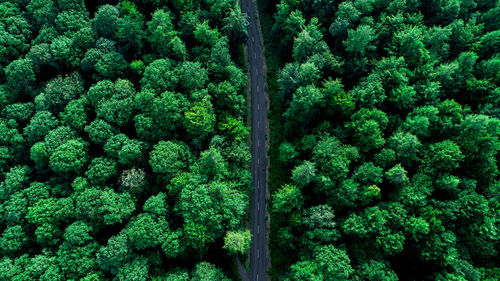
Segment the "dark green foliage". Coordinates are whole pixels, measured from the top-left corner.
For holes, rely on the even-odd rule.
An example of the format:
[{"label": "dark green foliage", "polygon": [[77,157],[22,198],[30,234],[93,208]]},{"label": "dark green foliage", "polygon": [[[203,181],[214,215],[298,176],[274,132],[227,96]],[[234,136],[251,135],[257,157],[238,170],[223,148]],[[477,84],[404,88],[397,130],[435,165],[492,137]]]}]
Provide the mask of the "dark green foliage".
[{"label": "dark green foliage", "polygon": [[271,233],[272,280],[495,280],[498,269],[499,236],[489,231],[498,229],[498,117],[498,82],[500,34],[498,28],[499,4],[495,1],[389,1],[367,0],[331,1],[282,1],[259,1],[268,62],[267,79],[271,101],[271,145],[270,149]]},{"label": "dark green foliage", "polygon": [[[235,1],[183,1],[134,0],[110,1],[56,0],[7,0],[0,3],[0,265],[0,280],[86,281],[109,280],[226,280],[235,273],[228,260],[248,249],[250,240],[245,221],[250,192],[250,150],[247,144],[246,76],[243,63],[243,45],[246,39],[247,18]],[[226,236],[231,238],[232,246],[224,248]]]}]

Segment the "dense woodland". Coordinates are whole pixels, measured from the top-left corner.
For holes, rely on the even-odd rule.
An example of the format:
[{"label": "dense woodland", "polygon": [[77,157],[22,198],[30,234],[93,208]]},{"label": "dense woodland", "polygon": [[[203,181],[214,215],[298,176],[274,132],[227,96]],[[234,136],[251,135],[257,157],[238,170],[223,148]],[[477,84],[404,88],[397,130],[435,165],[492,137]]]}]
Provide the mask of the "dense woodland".
[{"label": "dense woodland", "polygon": [[229,280],[234,274],[232,259],[234,254],[244,252],[250,245],[250,233],[246,230],[247,210],[251,188],[249,165],[251,157],[247,143],[246,108],[246,82],[242,46],[246,39],[247,18],[233,0],[179,0],[97,1],[69,0],[7,0],[0,3],[0,280],[87,280]]},{"label": "dense woodland", "polygon": [[268,77],[271,102],[271,246],[273,280],[455,280],[500,280],[500,186],[498,174],[500,78],[500,1],[458,0],[363,0],[343,1],[323,0],[260,1],[270,73]]}]

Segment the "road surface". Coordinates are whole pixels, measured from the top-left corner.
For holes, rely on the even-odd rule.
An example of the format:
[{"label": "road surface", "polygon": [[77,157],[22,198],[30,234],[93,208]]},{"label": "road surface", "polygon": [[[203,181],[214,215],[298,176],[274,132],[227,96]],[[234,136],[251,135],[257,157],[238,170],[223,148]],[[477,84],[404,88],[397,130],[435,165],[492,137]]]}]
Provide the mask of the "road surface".
[{"label": "road surface", "polygon": [[256,17],[256,4],[251,0],[242,0],[241,5],[242,11],[248,15],[249,19],[247,48],[248,54],[248,66],[250,74],[252,138],[252,175],[254,187],[252,194],[251,218],[252,240],[250,259],[250,280],[255,281],[261,281],[266,280],[266,190],[266,128],[267,112],[265,93],[265,61],[262,43],[260,40],[260,26]]}]

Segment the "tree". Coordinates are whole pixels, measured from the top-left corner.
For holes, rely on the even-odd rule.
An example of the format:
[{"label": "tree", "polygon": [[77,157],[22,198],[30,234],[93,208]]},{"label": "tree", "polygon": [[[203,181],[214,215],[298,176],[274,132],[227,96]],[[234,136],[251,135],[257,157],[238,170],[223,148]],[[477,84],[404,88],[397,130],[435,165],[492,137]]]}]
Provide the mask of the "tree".
[{"label": "tree", "polygon": [[325,106],[327,110],[331,110],[331,114],[339,114],[345,116],[349,116],[354,110],[355,106],[355,102],[353,97],[350,93],[345,91],[340,79],[333,80],[330,78],[324,82],[322,90],[325,102]]},{"label": "tree", "polygon": [[135,218],[130,221],[125,230],[129,238],[130,243],[135,249],[140,250],[155,247],[159,245],[163,242],[165,234],[170,231],[169,228],[168,223],[163,216],[156,216],[152,214],[142,213]]},{"label": "tree", "polygon": [[360,166],[356,169],[353,175],[353,179],[362,184],[368,185],[373,184],[378,184],[382,183],[383,171],[383,169],[374,165],[372,162],[365,162]]},{"label": "tree", "polygon": [[184,113],[185,117],[185,126],[187,131],[194,136],[198,136],[203,139],[213,132],[214,130],[216,119],[215,113],[212,104],[210,100],[210,96],[207,95],[199,102],[194,103],[190,109]]},{"label": "tree", "polygon": [[298,153],[292,143],[285,142],[279,145],[279,160],[286,163],[287,162],[289,162],[295,158],[300,153]]},{"label": "tree", "polygon": [[63,110],[69,101],[74,99],[80,96],[84,92],[83,81],[78,73],[74,73],[64,77],[60,76],[56,78],[49,81],[45,87],[42,93],[35,97],[35,104],[37,110],[47,110],[53,113],[58,113]]},{"label": "tree", "polygon": [[404,164],[408,166],[412,166],[414,162],[419,160],[420,149],[422,145],[417,137],[409,133],[400,131],[395,133],[390,137],[388,142],[390,146],[396,153],[397,158]]},{"label": "tree", "polygon": [[323,101],[323,97],[320,90],[312,85],[304,87],[299,87],[293,95],[290,105],[283,115],[287,119],[291,121],[297,122],[300,124],[306,124],[310,123],[317,113],[319,104]]},{"label": "tree", "polygon": [[51,24],[54,20],[57,15],[57,9],[56,5],[53,0],[31,0],[26,7],[29,14],[29,16],[35,27],[39,28],[46,24]]},{"label": "tree", "polygon": [[300,210],[302,207],[304,198],[303,197],[300,190],[296,186],[290,185],[284,185],[273,195],[272,210],[273,212],[280,213],[284,214],[289,213],[296,209]]},{"label": "tree", "polygon": [[251,234],[249,230],[244,230],[246,231],[231,231],[227,232],[225,238],[224,236],[225,245],[224,243],[224,248],[228,250],[231,254],[244,254],[244,252],[250,248],[251,238]]},{"label": "tree", "polygon": [[292,179],[294,183],[301,187],[307,186],[310,183],[315,180],[316,174],[316,168],[314,162],[304,161],[301,165],[297,166],[292,172]]},{"label": "tree", "polygon": [[236,5],[230,12],[228,16],[223,20],[224,24],[222,31],[225,32],[227,37],[233,38],[235,42],[244,42],[247,38],[248,34],[247,32],[247,28],[249,24],[248,20],[248,16],[242,12],[240,6]]},{"label": "tree", "polygon": [[11,89],[17,93],[27,95],[32,91],[35,85],[36,79],[33,62],[28,59],[20,59],[12,62],[5,67],[5,73],[7,84]]},{"label": "tree", "polygon": [[32,117],[29,124],[24,128],[23,132],[28,142],[33,143],[42,140],[44,136],[48,134],[48,132],[57,127],[59,123],[58,119],[52,115],[52,113],[48,111],[39,111]]},{"label": "tree", "polygon": [[353,53],[355,55],[362,57],[372,52],[376,49],[376,46],[372,44],[372,41],[377,40],[373,30],[370,26],[366,25],[359,25],[356,30],[350,29],[348,31],[348,35],[347,40],[343,41],[344,46],[346,47],[346,51]]},{"label": "tree", "polygon": [[97,144],[101,145],[106,143],[115,133],[115,128],[105,121],[101,119],[97,119],[93,121],[87,126],[85,126],[85,132],[87,132],[89,136],[90,140]]},{"label": "tree", "polygon": [[126,264],[118,270],[117,277],[119,280],[130,281],[144,281],[148,280],[149,272],[149,268],[148,259],[141,256],[138,256],[130,262]]},{"label": "tree", "polygon": [[113,160],[102,157],[97,158],[93,158],[85,174],[91,183],[98,184],[104,184],[108,181],[113,178],[117,175],[117,164]]},{"label": "tree", "polygon": [[69,243],[73,245],[83,245],[93,240],[93,238],[91,237],[89,232],[92,232],[92,227],[82,221],[76,221],[67,227],[64,233],[64,239]]},{"label": "tree", "polygon": [[153,100],[153,104],[151,110],[151,116],[152,120],[157,126],[160,131],[159,133],[159,137],[167,133],[171,133],[179,127],[182,123],[185,114],[189,107],[189,103],[186,98],[182,95],[178,93],[168,92],[168,91],[163,93],[158,97]]},{"label": "tree", "polygon": [[212,147],[200,153],[200,157],[194,166],[194,170],[200,174],[204,175],[210,180],[220,180],[226,177],[228,173],[227,164],[220,151]]},{"label": "tree", "polygon": [[346,125],[348,128],[352,128],[354,132],[354,136],[358,145],[363,152],[367,152],[381,147],[386,143],[382,135],[382,131],[386,128],[388,121],[387,115],[383,112],[379,110],[375,109],[371,110],[364,108],[356,112],[352,117],[352,121]]},{"label": "tree", "polygon": [[88,121],[88,116],[87,111],[88,101],[84,98],[79,98],[81,99],[72,100],[68,103],[64,109],[64,111],[60,113],[60,118],[63,125],[69,126],[76,130],[80,131],[84,129],[85,125],[87,125]]},{"label": "tree", "polygon": [[118,8],[114,6],[108,5],[100,6],[93,20],[93,28],[97,35],[101,37],[108,38],[114,38],[116,33],[120,16],[120,12]]},{"label": "tree", "polygon": [[27,237],[22,228],[21,225],[16,225],[7,228],[4,230],[0,238],[0,250],[5,254],[11,254],[18,251],[22,249],[23,245],[27,243]]},{"label": "tree", "polygon": [[176,68],[176,72],[179,77],[179,84],[185,91],[190,92],[204,88],[208,80],[208,71],[204,68],[200,62],[192,62],[186,61],[181,64]]},{"label": "tree", "polygon": [[124,266],[130,258],[132,253],[130,248],[127,235],[123,234],[119,234],[110,238],[105,246],[101,247],[98,252],[96,257],[100,268],[104,270],[113,274],[116,274],[118,270]]},{"label": "tree", "polygon": [[178,34],[174,29],[173,18],[172,14],[168,11],[162,10],[156,10],[153,14],[151,20],[147,24],[148,40],[155,49],[159,52],[163,54],[168,54],[170,51],[170,41]]},{"label": "tree", "polygon": [[354,271],[350,264],[350,260],[347,254],[344,250],[338,249],[331,245],[318,247],[314,251],[314,256],[319,268],[324,274],[324,276],[327,276],[327,280],[344,280],[350,277],[350,276]]},{"label": "tree", "polygon": [[201,262],[196,265],[194,270],[192,274],[192,281],[200,281],[204,280],[209,281],[214,281],[218,280],[223,281],[227,281],[229,280],[223,273],[220,269],[216,267],[212,264],[205,262]]},{"label": "tree", "polygon": [[445,141],[433,144],[430,147],[429,154],[426,158],[426,164],[429,168],[434,169],[438,171],[442,171],[449,172],[459,167],[461,161],[463,161],[464,157],[461,152],[459,146],[450,140],[445,140]]},{"label": "tree", "polygon": [[386,178],[388,179],[390,183],[399,186],[405,185],[409,183],[409,180],[407,176],[407,171],[400,165],[402,164],[397,164],[386,172],[385,173]]},{"label": "tree", "polygon": [[153,149],[150,154],[150,158],[149,162],[153,172],[163,174],[170,178],[172,178],[177,174],[181,172],[188,167],[191,160],[191,154],[188,147],[182,142],[161,141],[153,147]]},{"label": "tree", "polygon": [[151,89],[156,93],[160,93],[164,92],[168,90],[173,90],[178,82],[178,77],[172,73],[172,64],[170,60],[164,59],[159,59],[154,61],[146,67],[143,78],[141,79],[141,83],[142,89]]},{"label": "tree", "polygon": [[88,156],[85,150],[84,144],[80,141],[74,140],[70,140],[63,144],[56,149],[53,154],[50,155],[49,161],[49,165],[50,169],[56,173],[64,173],[73,172],[78,173],[82,170],[88,159]]},{"label": "tree", "polygon": [[362,264],[361,264],[357,270],[355,270],[355,274],[356,280],[366,280],[383,281],[381,280],[394,281],[399,280],[398,276],[391,269],[386,263],[379,261],[374,260],[370,260]]},{"label": "tree", "polygon": [[89,220],[97,226],[106,225],[112,225],[117,223],[121,223],[129,217],[135,209],[135,205],[131,198],[130,194],[126,193],[117,193],[110,189],[99,190],[99,189],[88,187],[76,194],[75,197],[76,217],[85,220]]}]

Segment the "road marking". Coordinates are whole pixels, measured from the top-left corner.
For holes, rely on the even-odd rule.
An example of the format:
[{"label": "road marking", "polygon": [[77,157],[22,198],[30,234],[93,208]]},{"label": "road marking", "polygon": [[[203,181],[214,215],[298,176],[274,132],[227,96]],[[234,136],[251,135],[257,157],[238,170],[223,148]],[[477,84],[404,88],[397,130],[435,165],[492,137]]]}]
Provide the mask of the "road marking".
[{"label": "road marking", "polygon": [[260,159],[256,159],[259,161],[257,161],[259,166],[260,164]]},{"label": "road marking", "polygon": [[261,257],[260,256],[260,252],[261,251],[257,250],[257,258]]},{"label": "road marking", "polygon": [[257,281],[259,280],[259,275],[257,273]]},{"label": "road marking", "polygon": [[258,110],[260,110],[260,104],[258,104]]},{"label": "road marking", "polygon": [[258,127],[260,130],[260,120],[258,123]]},{"label": "road marking", "polygon": [[[260,204],[258,202],[258,210],[260,210]],[[260,229],[260,228],[259,227],[259,229]]]},{"label": "road marking", "polygon": [[259,90],[259,86],[257,86],[257,92],[261,91]]},{"label": "road marking", "polygon": [[256,233],[260,233],[260,226],[258,226],[258,232]]}]

